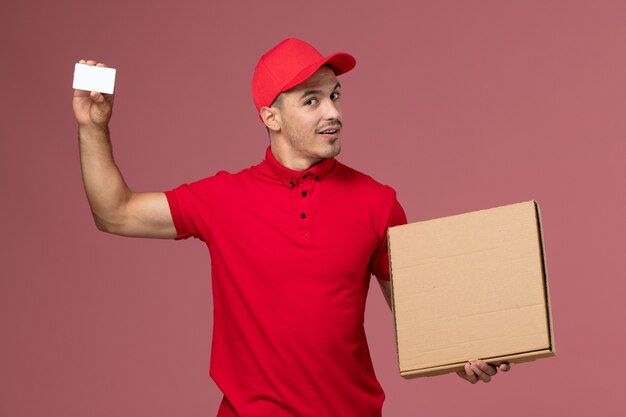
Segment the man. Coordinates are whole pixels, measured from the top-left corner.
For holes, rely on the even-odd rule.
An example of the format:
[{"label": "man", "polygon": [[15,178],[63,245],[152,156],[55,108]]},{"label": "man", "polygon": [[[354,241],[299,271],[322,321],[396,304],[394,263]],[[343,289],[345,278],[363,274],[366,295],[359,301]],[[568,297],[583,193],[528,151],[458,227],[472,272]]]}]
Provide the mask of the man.
[{"label": "man", "polygon": [[[206,242],[211,255],[214,304],[214,325],[210,374],[224,394],[217,416],[339,416],[380,417],[384,394],[374,374],[363,327],[364,308],[371,275],[376,275],[387,302],[390,298],[389,271],[386,237],[387,228],[407,221],[393,190],[333,159],[341,150],[342,119],[341,86],[336,77],[354,68],[356,61],[350,54],[339,53],[324,57],[308,43],[288,38],[262,56],[255,69],[252,85],[253,98],[260,118],[269,133],[270,145],[261,164],[235,174],[223,173],[162,193],[135,193],[128,188],[112,158],[108,127],[114,96],[74,91],[74,109],[79,128],[81,164],[86,192],[98,229],[125,236],[181,239],[193,236]],[[469,382],[488,381],[498,370],[481,361],[471,362],[460,375]],[[102,65],[92,61],[79,61],[91,65]]]}]

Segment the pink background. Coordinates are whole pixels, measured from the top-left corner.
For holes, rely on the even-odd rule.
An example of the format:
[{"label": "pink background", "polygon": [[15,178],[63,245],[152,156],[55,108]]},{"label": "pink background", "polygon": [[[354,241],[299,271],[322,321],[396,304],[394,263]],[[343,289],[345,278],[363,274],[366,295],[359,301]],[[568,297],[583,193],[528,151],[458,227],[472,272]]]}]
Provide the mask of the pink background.
[{"label": "pink background", "polygon": [[324,53],[346,50],[357,56],[358,68],[342,77],[345,121],[343,161],[396,188],[411,222],[537,198],[542,208],[558,357],[518,366],[490,383],[472,386],[451,375],[407,381],[398,376],[391,315],[375,283],[368,302],[366,324],[376,371],[386,391],[385,416],[617,416],[624,391],[624,249],[626,101],[626,4],[622,1],[315,1],[218,2],[200,1],[36,1],[4,2],[0,10],[1,76],[0,177],[3,199],[0,226],[4,236],[0,253],[0,415],[9,417],[42,416],[214,416],[221,395],[207,375],[212,319],[208,254],[200,241],[155,241],[119,238],[96,231],[82,187],[71,103],[73,65],[80,58],[93,58],[118,68],[116,105],[111,126],[117,162],[134,190],[163,190],[225,169],[235,171],[259,162],[267,145],[266,133],[256,117],[249,90],[253,67],[261,53],[288,35],[309,40]]}]

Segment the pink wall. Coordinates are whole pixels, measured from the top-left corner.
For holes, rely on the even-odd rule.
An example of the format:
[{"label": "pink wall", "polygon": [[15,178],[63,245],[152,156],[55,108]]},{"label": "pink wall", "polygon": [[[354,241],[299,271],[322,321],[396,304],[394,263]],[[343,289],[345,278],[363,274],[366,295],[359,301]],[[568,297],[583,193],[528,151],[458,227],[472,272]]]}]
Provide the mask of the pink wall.
[{"label": "pink wall", "polygon": [[80,181],[75,124],[71,110],[73,62],[81,58],[95,58],[119,69],[112,131],[117,162],[135,190],[162,190],[225,169],[233,171],[259,162],[268,141],[255,115],[249,90],[253,67],[261,52],[286,36],[297,36],[314,43],[324,54],[344,49],[358,57],[357,70],[342,77],[345,113],[344,150],[341,160],[395,187],[411,221],[420,220],[536,198],[542,205],[558,357],[518,366],[489,385],[470,386],[453,375],[407,381],[398,376],[390,314],[377,287],[372,287],[367,313],[367,328],[376,371],[387,393],[385,416],[617,416],[626,369],[621,357],[625,349],[623,260],[626,162],[626,4],[622,1],[469,1],[305,2],[290,0],[260,2],[156,1],[27,1],[3,3],[0,13],[1,73],[0,177],[3,200],[0,227],[4,235],[0,259],[0,415],[9,417],[62,416],[213,416],[221,394],[207,375],[211,322],[210,268],[205,248],[198,241],[172,242],[120,238],[96,232]]}]

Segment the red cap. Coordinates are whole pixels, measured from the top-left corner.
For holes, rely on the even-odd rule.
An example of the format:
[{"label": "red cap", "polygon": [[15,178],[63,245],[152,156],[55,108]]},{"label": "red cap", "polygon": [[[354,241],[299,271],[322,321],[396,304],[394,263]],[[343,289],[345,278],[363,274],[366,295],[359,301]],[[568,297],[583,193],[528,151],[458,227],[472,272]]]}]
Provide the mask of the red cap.
[{"label": "red cap", "polygon": [[338,76],[353,69],[356,64],[355,58],[349,54],[340,52],[324,57],[311,45],[301,40],[293,38],[289,38],[284,40],[262,56],[256,66],[252,82],[252,92],[257,112],[263,107],[269,107],[279,94],[288,90],[303,82],[316,72],[322,65],[329,65]]}]

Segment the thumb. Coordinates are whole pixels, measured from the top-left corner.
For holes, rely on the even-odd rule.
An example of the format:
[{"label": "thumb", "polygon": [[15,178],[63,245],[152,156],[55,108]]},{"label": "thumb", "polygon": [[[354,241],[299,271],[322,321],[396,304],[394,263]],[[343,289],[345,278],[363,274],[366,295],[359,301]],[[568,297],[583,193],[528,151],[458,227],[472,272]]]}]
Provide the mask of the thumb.
[{"label": "thumb", "polygon": [[90,97],[92,104],[89,111],[90,115],[91,122],[97,125],[107,124],[111,116],[112,102],[113,95],[106,97],[101,93],[94,91],[90,91]]},{"label": "thumb", "polygon": [[102,112],[110,112],[113,102],[114,95],[110,94],[105,95],[101,93],[93,90],[90,94],[90,98],[97,109]]},{"label": "thumb", "polygon": [[91,100],[94,102],[98,104],[100,104],[104,103],[105,100],[103,95],[100,93],[96,91],[91,91],[90,96]]}]

